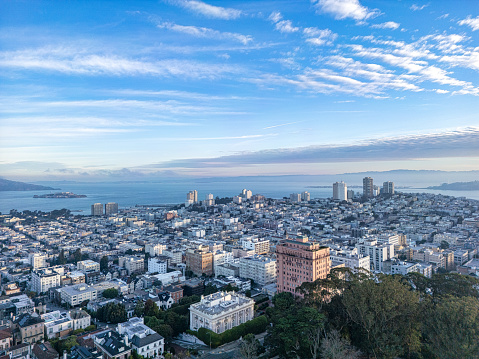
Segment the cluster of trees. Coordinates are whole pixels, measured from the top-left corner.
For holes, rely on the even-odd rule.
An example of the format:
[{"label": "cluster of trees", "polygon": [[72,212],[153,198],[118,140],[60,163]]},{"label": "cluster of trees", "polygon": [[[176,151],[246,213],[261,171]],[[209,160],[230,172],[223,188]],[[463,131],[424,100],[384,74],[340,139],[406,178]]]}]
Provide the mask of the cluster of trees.
[{"label": "cluster of trees", "polygon": [[259,334],[264,332],[269,324],[268,319],[264,316],[260,316],[251,320],[218,334],[210,330],[205,328],[201,328],[196,332],[188,330],[188,332],[196,336],[205,343],[211,345],[212,348],[215,348],[223,344],[231,342],[249,334]]},{"label": "cluster of trees", "polygon": [[92,313],[92,317],[96,317],[99,321],[104,322],[111,323],[115,324],[120,323],[127,321],[127,313],[124,305],[119,303],[108,303],[101,307],[94,313]]},{"label": "cluster of trees", "polygon": [[181,333],[185,332],[189,327],[189,311],[188,309],[191,304],[201,301],[199,296],[189,296],[181,299],[179,303],[173,304],[171,308],[165,311],[160,310],[156,304],[150,299],[145,302],[139,301],[135,308],[135,316],[143,316],[145,324],[146,325],[157,332],[164,337],[167,344],[171,343],[171,339]]},{"label": "cluster of trees", "polygon": [[280,293],[273,298],[274,308],[268,308],[266,312],[272,324],[265,342],[271,353],[284,358],[357,358],[361,355],[374,358],[415,358],[419,359],[460,358],[479,358],[479,279],[452,273],[436,274],[431,278],[427,278],[418,273],[411,273],[405,276],[355,274],[345,268],[332,270],[328,277],[311,283],[304,283],[299,289],[302,299],[293,296],[289,293]]},{"label": "cluster of trees", "polygon": [[103,297],[109,299],[117,298],[119,296],[119,292],[118,289],[114,288],[111,288],[104,290],[102,294]]}]

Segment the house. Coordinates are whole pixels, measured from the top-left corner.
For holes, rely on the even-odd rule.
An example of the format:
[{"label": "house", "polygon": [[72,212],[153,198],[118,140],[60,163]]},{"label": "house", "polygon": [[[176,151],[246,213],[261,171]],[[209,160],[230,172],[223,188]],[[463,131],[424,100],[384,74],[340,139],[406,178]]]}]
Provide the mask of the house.
[{"label": "house", "polygon": [[130,357],[132,349],[128,342],[129,341],[125,342],[123,338],[115,331],[110,330],[99,334],[95,336],[94,340],[95,346],[103,355],[103,359],[127,359]]},{"label": "house", "polygon": [[117,331],[131,342],[132,346],[138,354],[144,357],[156,357],[162,354],[164,350],[164,338],[153,330],[148,327],[144,324],[143,318],[133,317],[126,322],[118,324]]},{"label": "house", "polygon": [[160,309],[166,310],[170,308],[174,302],[173,298],[171,297],[170,293],[166,292],[163,292],[158,294],[158,300],[155,301],[155,302]]},{"label": "house", "polygon": [[44,320],[35,313],[33,314],[24,314],[19,317],[14,323],[15,330],[14,331],[14,344],[27,343],[32,344],[38,341],[42,341],[44,337]]},{"label": "house", "polygon": [[32,358],[35,359],[59,359],[59,353],[53,348],[49,342],[44,342],[46,343],[42,343],[38,344],[38,343],[34,344],[32,351]]}]

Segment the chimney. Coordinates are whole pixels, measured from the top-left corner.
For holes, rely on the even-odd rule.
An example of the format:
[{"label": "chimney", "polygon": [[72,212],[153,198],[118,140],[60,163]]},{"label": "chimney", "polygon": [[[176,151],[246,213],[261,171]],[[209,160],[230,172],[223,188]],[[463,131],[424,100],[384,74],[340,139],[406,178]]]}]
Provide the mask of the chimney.
[{"label": "chimney", "polygon": [[65,351],[67,350],[63,351],[63,359],[67,359],[67,351]]},{"label": "chimney", "polygon": [[129,346],[129,339],[127,334],[125,334],[124,339],[125,345],[128,346]]}]

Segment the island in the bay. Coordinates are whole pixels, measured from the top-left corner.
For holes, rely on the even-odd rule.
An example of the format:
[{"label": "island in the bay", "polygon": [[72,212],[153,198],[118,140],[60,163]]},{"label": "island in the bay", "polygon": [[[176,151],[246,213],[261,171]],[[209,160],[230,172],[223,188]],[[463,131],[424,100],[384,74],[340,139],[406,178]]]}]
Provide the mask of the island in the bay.
[{"label": "island in the bay", "polygon": [[433,186],[427,187],[427,189],[442,190],[447,190],[468,191],[474,191],[479,190],[479,182],[477,179],[476,181],[464,182],[444,183],[438,186]]},{"label": "island in the bay", "polygon": [[32,184],[16,181],[7,180],[2,178],[0,178],[0,191],[23,191],[44,190],[59,190],[58,188],[54,188],[45,186]]},{"label": "island in the bay", "polygon": [[33,198],[84,198],[88,196],[84,195],[81,195],[75,194],[71,192],[60,192],[58,193],[54,193],[39,195],[34,195]]}]

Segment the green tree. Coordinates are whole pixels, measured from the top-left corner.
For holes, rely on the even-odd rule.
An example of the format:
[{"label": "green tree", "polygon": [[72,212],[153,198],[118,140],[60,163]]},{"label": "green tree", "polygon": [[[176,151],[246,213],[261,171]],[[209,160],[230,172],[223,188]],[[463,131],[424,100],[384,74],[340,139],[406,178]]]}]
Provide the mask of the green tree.
[{"label": "green tree", "polygon": [[82,260],[82,256],[81,249],[79,248],[74,252],[73,257],[73,262],[76,264],[80,261]]},{"label": "green tree", "polygon": [[270,355],[278,355],[285,358],[312,358],[316,347],[316,353],[319,348],[319,341],[315,340],[317,331],[323,328],[325,318],[317,309],[310,307],[299,305],[291,293],[284,292],[277,295],[273,298],[274,308],[268,308],[267,314],[270,318],[272,325],[268,330],[268,334],[265,340],[265,344],[270,350]]},{"label": "green tree", "polygon": [[100,261],[100,271],[104,272],[108,270],[109,264],[109,260],[108,256],[103,256]]},{"label": "green tree", "polygon": [[407,355],[418,350],[420,345],[419,296],[416,292],[412,291],[410,286],[403,282],[397,277],[382,275],[378,277],[360,281],[353,281],[344,292],[342,300],[348,317],[358,330],[351,331],[356,334],[353,338],[367,354],[383,358],[393,358],[403,355]]},{"label": "green tree", "polygon": [[134,315],[137,317],[143,317],[145,312],[145,305],[143,301],[142,300],[138,300],[135,307],[134,311]]},{"label": "green tree", "polygon": [[341,337],[340,333],[336,330],[332,330],[322,339],[320,348],[321,358],[328,359],[355,359],[360,358],[360,351],[354,348],[345,338]]},{"label": "green tree", "polygon": [[149,299],[148,299],[145,304],[144,307],[144,315],[147,316],[152,316],[157,317],[159,314],[159,309],[155,302],[153,300]]},{"label": "green tree", "polygon": [[436,358],[475,358],[479,357],[479,299],[471,297],[464,297],[444,296],[437,304],[429,306],[424,317],[424,328],[426,340],[426,346],[430,352],[434,354]]},{"label": "green tree", "polygon": [[104,298],[110,299],[117,298],[119,295],[119,291],[115,288],[110,288],[105,290],[104,290],[102,294]]},{"label": "green tree", "polygon": [[63,265],[67,263],[65,256],[64,250],[63,247],[60,251],[58,259],[58,263],[61,265]]}]

